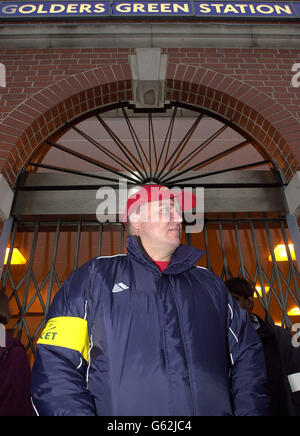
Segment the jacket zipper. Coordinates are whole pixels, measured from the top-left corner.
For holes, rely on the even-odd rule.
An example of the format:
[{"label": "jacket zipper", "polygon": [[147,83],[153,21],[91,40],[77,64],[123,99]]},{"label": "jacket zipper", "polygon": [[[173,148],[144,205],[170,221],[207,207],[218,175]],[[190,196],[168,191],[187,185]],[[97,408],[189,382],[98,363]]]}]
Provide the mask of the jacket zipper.
[{"label": "jacket zipper", "polygon": [[[170,281],[168,277],[168,289],[170,289],[175,305],[178,319],[179,327],[185,355],[185,359],[188,367],[189,387],[191,394],[192,402],[193,416],[196,416],[196,410],[195,403],[196,405],[195,394],[193,388],[191,366],[188,357],[188,355],[185,344],[183,331],[181,319],[179,313],[177,302],[171,286],[170,285]],[[163,328],[164,344],[164,353],[166,361],[167,371],[168,369],[168,357],[166,351],[166,344],[165,325],[163,311],[163,306],[162,306],[164,302],[162,298],[160,298],[160,311],[161,323]],[[160,283],[162,283],[163,274],[160,271]],[[160,292],[159,297],[164,295]],[[160,285],[159,290],[163,287]],[[169,370],[168,373],[169,376]],[[166,294],[165,297],[166,299]],[[171,387],[170,390],[171,392]]]},{"label": "jacket zipper", "polygon": [[[164,356],[166,364],[166,369],[168,377],[169,393],[171,392],[172,391],[170,379],[169,365],[169,361],[167,352],[166,337],[165,327],[163,303],[163,295],[161,291],[163,287],[162,284],[163,280],[163,276],[161,272],[158,274],[160,275],[158,291],[159,307],[159,312],[160,322],[162,330],[163,336],[163,348]],[[171,398],[170,393],[168,397]],[[171,401],[169,400],[169,401],[171,405]]]},{"label": "jacket zipper", "polygon": [[169,288],[173,297],[176,309],[179,324],[181,336],[181,338],[183,345],[186,360],[188,368],[188,372],[189,382],[192,400],[193,412],[193,416],[196,416],[196,400],[195,393],[193,387],[193,380],[191,366],[189,359],[189,358],[186,347],[186,343],[181,319],[179,312],[178,306],[175,295],[173,291],[172,286],[171,287],[169,283]]}]

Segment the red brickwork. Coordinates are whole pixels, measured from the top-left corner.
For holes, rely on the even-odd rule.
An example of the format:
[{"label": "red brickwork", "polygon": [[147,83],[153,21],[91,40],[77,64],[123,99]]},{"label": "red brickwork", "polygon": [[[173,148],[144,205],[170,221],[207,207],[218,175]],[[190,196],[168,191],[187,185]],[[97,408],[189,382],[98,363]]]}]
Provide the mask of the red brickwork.
[{"label": "red brickwork", "polygon": [[[67,49],[0,51],[0,60],[7,68],[7,88],[1,89],[0,124],[0,169],[12,187],[21,169],[28,161],[33,152],[53,133],[69,121],[100,106],[131,99],[131,76],[128,61],[128,54],[134,54],[134,49]],[[291,84],[293,74],[291,70],[293,63],[300,63],[300,50],[266,49],[208,49],[166,49],[162,51],[169,56],[167,88],[167,98],[181,101],[200,106],[229,120],[250,135],[263,146],[283,170],[288,181],[296,170],[300,168],[300,88],[293,88]]]}]

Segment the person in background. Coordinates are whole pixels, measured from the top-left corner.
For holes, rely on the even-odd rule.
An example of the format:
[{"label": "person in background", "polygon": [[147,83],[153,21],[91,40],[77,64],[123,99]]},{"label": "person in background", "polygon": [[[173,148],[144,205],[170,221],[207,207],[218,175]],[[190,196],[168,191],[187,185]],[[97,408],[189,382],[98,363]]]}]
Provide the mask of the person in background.
[{"label": "person in background", "polygon": [[224,281],[230,293],[239,303],[241,307],[247,311],[260,338],[264,348],[265,357],[268,380],[268,387],[271,399],[271,416],[300,416],[300,349],[293,346],[291,333],[286,329],[262,320],[259,316],[253,313],[254,301],[254,287],[245,279],[237,277]]},{"label": "person in background", "polygon": [[203,254],[197,248],[181,245],[182,210],[192,209],[197,202],[192,193],[183,192],[173,193],[166,186],[146,185],[128,199],[123,221],[129,223],[127,254],[104,256],[91,260],[73,273],[56,295],[47,316],[47,324],[37,344],[37,353],[32,375],[32,398],[38,415],[155,416],[187,416],[264,415],[268,413],[269,399],[265,389],[266,375],[262,345],[247,315],[232,298],[220,278],[206,269],[194,265]]},{"label": "person in background", "polygon": [[4,292],[4,289],[1,289],[0,294],[0,381],[0,416],[35,416],[31,402],[30,391],[30,378],[31,372],[29,363],[25,349],[19,340],[12,337],[5,327],[8,323],[10,318],[8,299]]}]

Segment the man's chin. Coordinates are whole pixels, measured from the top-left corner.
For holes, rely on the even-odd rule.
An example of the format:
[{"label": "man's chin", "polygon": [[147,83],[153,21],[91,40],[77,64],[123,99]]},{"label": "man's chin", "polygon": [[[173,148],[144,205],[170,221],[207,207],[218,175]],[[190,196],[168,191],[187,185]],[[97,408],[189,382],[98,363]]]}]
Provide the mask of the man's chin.
[{"label": "man's chin", "polygon": [[174,250],[181,244],[181,240],[179,236],[180,235],[173,235],[173,237],[168,239],[169,244],[174,248]]}]

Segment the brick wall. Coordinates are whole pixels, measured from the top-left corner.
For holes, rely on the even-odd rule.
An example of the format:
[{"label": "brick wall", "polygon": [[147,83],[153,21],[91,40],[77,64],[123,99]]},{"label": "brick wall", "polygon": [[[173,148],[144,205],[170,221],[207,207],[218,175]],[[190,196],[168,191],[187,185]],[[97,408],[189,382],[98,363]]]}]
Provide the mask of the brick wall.
[{"label": "brick wall", "polygon": [[211,70],[216,71],[245,82],[258,89],[275,99],[287,109],[300,121],[300,88],[296,89],[291,86],[291,80],[294,73],[291,70],[293,64],[300,63],[300,50],[268,49],[252,48],[254,49],[229,49],[223,48],[217,49],[213,48],[179,49],[170,48],[165,50],[169,57],[169,62],[186,64],[204,67]]},{"label": "brick wall", "polygon": [[120,65],[128,62],[128,55],[134,50],[119,48],[121,49],[57,49],[53,50],[49,49],[45,50],[0,50],[0,61],[6,66],[7,74],[7,88],[1,91],[0,121],[12,110],[26,99],[51,84],[72,75],[92,69],[98,66],[102,66],[114,64]]},{"label": "brick wall", "polygon": [[[130,71],[128,63],[128,54],[134,54],[134,49],[120,48],[108,49],[82,49],[10,50],[0,51],[0,60],[7,68],[7,88],[0,88],[0,172],[4,173],[12,187],[20,170],[35,149],[52,133],[62,125],[62,119],[69,120],[98,106],[131,98]],[[283,168],[288,180],[299,167],[300,161],[300,88],[292,88],[291,81],[293,74],[291,70],[293,64],[300,63],[300,50],[276,49],[217,49],[213,48],[179,49],[168,48],[162,51],[169,55],[168,82],[168,97],[208,108],[213,113],[219,113],[235,122],[258,140]]]}]

